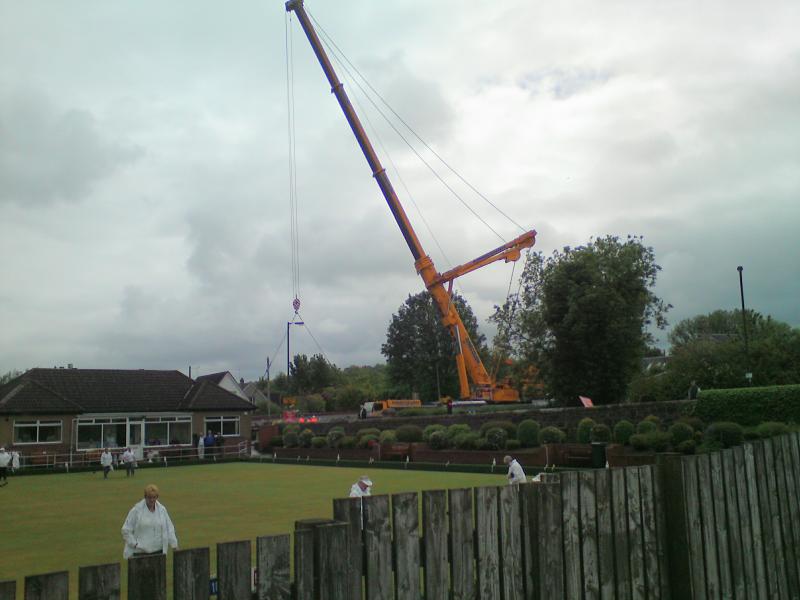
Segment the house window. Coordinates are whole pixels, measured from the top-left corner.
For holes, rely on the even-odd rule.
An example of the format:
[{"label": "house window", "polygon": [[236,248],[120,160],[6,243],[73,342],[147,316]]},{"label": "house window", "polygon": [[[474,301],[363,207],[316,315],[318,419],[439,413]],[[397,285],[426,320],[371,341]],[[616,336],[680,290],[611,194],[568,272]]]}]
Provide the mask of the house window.
[{"label": "house window", "polygon": [[14,421],[14,444],[60,443],[62,439],[62,425],[61,421],[51,421],[38,420],[34,421]]},{"label": "house window", "polygon": [[173,416],[171,417],[149,417],[145,419],[145,445],[150,446],[187,445],[191,444],[191,417]]},{"label": "house window", "polygon": [[125,419],[94,419],[92,420],[79,420],[77,426],[77,449],[88,449],[105,447],[114,448],[126,447],[126,426]]},{"label": "house window", "polygon": [[239,416],[221,416],[217,417],[205,417],[205,427],[206,431],[210,430],[212,433],[217,434],[219,433],[223,436],[235,436],[239,435]]}]

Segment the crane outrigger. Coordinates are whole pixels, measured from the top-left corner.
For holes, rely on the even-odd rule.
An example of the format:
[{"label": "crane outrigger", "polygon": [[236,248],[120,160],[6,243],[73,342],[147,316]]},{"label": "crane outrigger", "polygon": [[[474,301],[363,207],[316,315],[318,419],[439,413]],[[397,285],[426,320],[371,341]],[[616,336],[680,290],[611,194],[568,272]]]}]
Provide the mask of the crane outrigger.
[{"label": "crane outrigger", "polygon": [[499,260],[510,262],[518,260],[523,249],[532,247],[535,242],[536,231],[532,230],[464,264],[443,273],[437,271],[430,256],[426,254],[380,161],[330,61],[304,8],[303,0],[289,0],[285,5],[287,11],[295,13],[331,86],[331,91],[335,95],[354,134],[414,259],[414,266],[432,297],[440,315],[443,325],[448,328],[458,348],[456,358],[459,381],[459,395],[462,400],[470,399],[491,402],[519,402],[519,392],[506,382],[498,382],[487,372],[451,298],[453,282],[456,278]]}]

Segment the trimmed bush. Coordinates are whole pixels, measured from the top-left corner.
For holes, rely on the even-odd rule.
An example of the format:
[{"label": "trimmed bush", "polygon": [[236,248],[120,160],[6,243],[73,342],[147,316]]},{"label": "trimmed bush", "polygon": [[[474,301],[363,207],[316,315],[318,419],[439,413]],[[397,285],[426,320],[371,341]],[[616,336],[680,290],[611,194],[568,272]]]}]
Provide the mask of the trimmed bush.
[{"label": "trimmed bush", "polygon": [[671,437],[672,445],[676,447],[683,442],[689,440],[693,440],[694,434],[694,430],[687,423],[681,422],[676,422],[670,427],[669,432]]},{"label": "trimmed bush", "polygon": [[675,450],[684,454],[694,454],[696,450],[696,442],[692,439],[688,439],[679,443],[676,447]]},{"label": "trimmed bush", "polygon": [[636,433],[638,434],[631,435],[629,439],[629,444],[635,449],[640,451],[649,449],[648,441],[646,434],[640,434]]},{"label": "trimmed bush", "polygon": [[398,441],[396,432],[393,430],[383,430],[379,436],[379,441],[382,446],[387,445],[392,445]]},{"label": "trimmed bush", "polygon": [[542,429],[539,436],[540,444],[557,443],[562,443],[566,438],[566,434],[561,429],[550,426]]},{"label": "trimmed bush", "polygon": [[696,453],[702,454],[707,453],[718,452],[724,449],[724,447],[722,443],[718,441],[705,441],[696,447]]},{"label": "trimmed bush", "polygon": [[651,421],[643,420],[637,425],[636,430],[636,434],[647,434],[658,430],[658,426]]},{"label": "trimmed bush", "polygon": [[444,449],[448,447],[448,440],[444,431],[443,430],[439,430],[431,433],[428,439],[428,444],[432,449],[439,450]]},{"label": "trimmed bush", "polygon": [[578,422],[577,429],[577,443],[589,443],[591,440],[591,433],[592,429],[596,424],[594,420],[588,417],[585,417]]},{"label": "trimmed bush", "polygon": [[311,445],[311,441],[314,436],[314,432],[310,429],[305,429],[300,432],[299,437],[299,443],[301,447],[305,448],[309,448]]},{"label": "trimmed bush", "polygon": [[339,440],[338,444],[338,448],[345,449],[352,449],[356,447],[357,441],[354,436],[345,436]]},{"label": "trimmed bush", "polygon": [[678,422],[683,422],[690,426],[695,431],[702,431],[705,429],[705,425],[701,418],[689,416],[684,416],[679,419]]},{"label": "trimmed bush", "polygon": [[663,452],[670,448],[671,435],[667,432],[657,431],[653,431],[643,434],[641,433],[631,436],[630,443],[636,450],[651,450],[657,452]]},{"label": "trimmed bush", "polygon": [[299,423],[284,423],[281,427],[281,432],[284,436],[286,433],[293,432],[299,434],[301,429]]},{"label": "trimmed bush", "polygon": [[619,444],[628,445],[630,438],[635,432],[635,428],[634,424],[627,420],[621,420],[615,424],[613,431],[613,438],[615,442]]},{"label": "trimmed bush", "polygon": [[789,428],[786,424],[781,422],[770,421],[759,424],[756,430],[757,436],[763,439],[789,433]]},{"label": "trimmed bush", "polygon": [[591,442],[600,443],[607,443],[611,441],[612,434],[610,429],[607,425],[603,424],[596,424],[591,431]]},{"label": "trimmed bush", "polygon": [[283,436],[279,435],[272,437],[269,444],[272,447],[282,447],[284,443]]},{"label": "trimmed bush", "polygon": [[454,437],[453,443],[457,449],[472,450],[478,449],[478,444],[481,439],[478,433],[471,432],[463,432]]},{"label": "trimmed bush", "polygon": [[516,450],[520,448],[521,444],[519,440],[511,439],[507,439],[505,445],[505,449],[508,450]]},{"label": "trimmed bush", "polygon": [[471,433],[472,431],[469,425],[463,424],[455,424],[449,426],[446,431],[446,436],[451,443],[452,444],[459,435]]},{"label": "trimmed bush", "polygon": [[506,430],[500,427],[494,427],[487,430],[485,438],[490,445],[491,449],[498,450],[505,448],[505,444],[508,439],[508,434]]},{"label": "trimmed bush", "polygon": [[522,447],[534,447],[539,445],[539,439],[540,426],[537,421],[530,419],[526,419],[519,423],[517,430],[517,439],[519,440]]},{"label": "trimmed bush", "polygon": [[482,424],[480,428],[480,433],[481,437],[486,437],[490,429],[496,428],[500,428],[506,431],[507,435],[507,439],[517,439],[517,426],[510,421],[504,420],[491,420]]},{"label": "trimmed bush", "polygon": [[420,442],[423,438],[423,431],[418,425],[402,425],[396,429],[396,433],[397,441],[410,443],[413,442]]},{"label": "trimmed bush", "polygon": [[297,432],[293,430],[288,430],[290,431],[284,433],[283,438],[283,443],[284,447],[291,448],[297,447],[299,442],[299,437]]},{"label": "trimmed bush", "polygon": [[356,432],[355,437],[358,439],[365,435],[372,435],[376,436],[376,438],[380,435],[381,431],[380,429],[373,427],[369,427],[367,428],[362,428]]},{"label": "trimmed bush", "polygon": [[379,437],[373,434],[366,434],[359,437],[356,446],[359,448],[369,448],[373,445],[379,443]]},{"label": "trimmed bush", "polygon": [[311,440],[311,448],[323,448],[327,446],[327,438],[324,436],[314,436]]},{"label": "trimmed bush", "polygon": [[711,422],[723,420],[737,423],[744,426],[754,426],[764,421],[800,422],[800,384],[791,385],[710,390],[704,390],[700,395],[694,407],[693,415],[707,422]]},{"label": "trimmed bush", "polygon": [[733,422],[714,422],[706,429],[705,436],[705,442],[718,442],[723,448],[727,448],[741,444],[743,440],[743,429],[741,425]]},{"label": "trimmed bush", "polygon": [[431,424],[426,427],[423,431],[423,441],[429,443],[429,439],[432,433],[437,432],[445,432],[447,428],[443,425],[439,424]]},{"label": "trimmed bush", "polygon": [[490,442],[486,438],[480,437],[476,443],[476,449],[481,451],[491,450],[495,449]]},{"label": "trimmed bush", "polygon": [[660,429],[662,424],[660,418],[654,415],[648,415],[642,420],[644,421],[648,421],[654,423],[656,427],[656,429]]},{"label": "trimmed bush", "polygon": [[326,437],[327,445],[332,448],[339,447],[341,439],[345,436],[345,432],[343,428],[337,426],[328,431]]}]

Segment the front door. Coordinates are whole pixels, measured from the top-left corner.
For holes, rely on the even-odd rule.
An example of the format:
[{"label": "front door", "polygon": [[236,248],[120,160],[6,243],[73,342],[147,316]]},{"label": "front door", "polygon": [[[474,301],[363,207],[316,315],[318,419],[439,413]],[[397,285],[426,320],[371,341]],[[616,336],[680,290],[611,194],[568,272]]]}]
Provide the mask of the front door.
[{"label": "front door", "polygon": [[127,446],[130,447],[138,461],[143,459],[143,437],[144,421],[129,421],[128,426],[128,439]]}]

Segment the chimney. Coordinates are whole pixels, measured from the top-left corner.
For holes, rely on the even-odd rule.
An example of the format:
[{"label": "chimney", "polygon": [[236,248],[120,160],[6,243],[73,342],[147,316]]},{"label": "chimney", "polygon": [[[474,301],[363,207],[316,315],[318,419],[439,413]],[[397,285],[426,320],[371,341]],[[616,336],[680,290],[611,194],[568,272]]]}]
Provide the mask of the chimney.
[{"label": "chimney", "polygon": [[68,363],[68,367],[66,368],[71,369],[75,368],[73,367],[73,363]]}]

